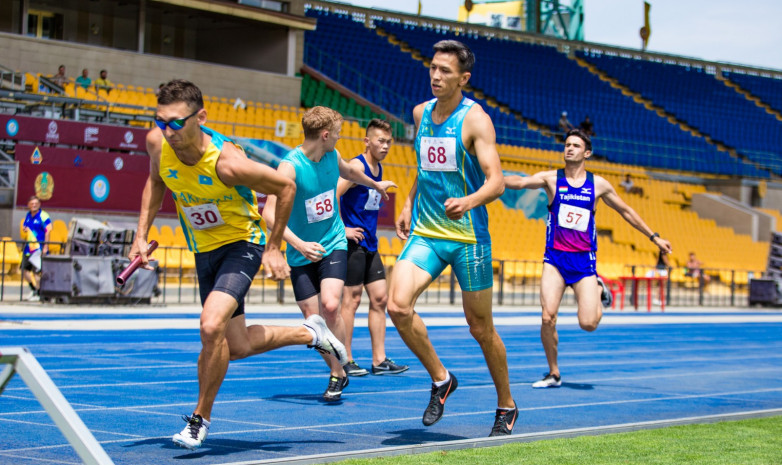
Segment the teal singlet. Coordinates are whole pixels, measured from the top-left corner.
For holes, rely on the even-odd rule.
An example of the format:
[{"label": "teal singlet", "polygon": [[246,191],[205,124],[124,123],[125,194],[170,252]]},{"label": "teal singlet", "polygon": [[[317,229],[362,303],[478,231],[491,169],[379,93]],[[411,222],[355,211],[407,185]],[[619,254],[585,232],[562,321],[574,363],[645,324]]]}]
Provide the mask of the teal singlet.
[{"label": "teal singlet", "polygon": [[485,177],[476,155],[468,153],[462,142],[462,124],[467,113],[475,102],[465,97],[446,121],[438,125],[433,123],[431,115],[438,99],[433,99],[427,102],[416,138],[415,145],[418,163],[418,186],[412,213],[412,234],[428,238],[443,239],[475,244],[487,244],[491,242],[488,229],[488,214],[485,205],[469,210],[460,220],[452,220],[446,217],[444,203],[446,199],[464,197],[478,190],[485,183]]},{"label": "teal singlet", "polygon": [[[288,226],[294,234],[304,241],[320,243],[326,251],[322,256],[327,256],[335,250],[347,250],[347,243],[344,226],[338,210],[338,200],[336,196],[336,188],[339,177],[339,155],[336,150],[326,153],[317,164],[305,156],[299,146],[286,155],[281,162],[287,162],[294,166],[296,174],[296,194]],[[290,266],[302,266],[313,263],[292,247],[288,246],[286,252],[287,261]]]}]

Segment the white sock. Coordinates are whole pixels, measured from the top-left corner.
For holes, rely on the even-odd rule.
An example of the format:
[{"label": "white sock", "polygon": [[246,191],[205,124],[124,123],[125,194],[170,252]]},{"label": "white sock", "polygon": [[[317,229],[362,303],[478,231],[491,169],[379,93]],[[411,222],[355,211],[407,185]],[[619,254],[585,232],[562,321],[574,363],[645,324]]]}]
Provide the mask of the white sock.
[{"label": "white sock", "polygon": [[450,381],[451,377],[450,372],[447,372],[447,375],[445,380],[433,383],[435,386],[440,387],[444,385]]},{"label": "white sock", "polygon": [[318,340],[316,332],[311,328],[305,325],[303,326],[311,333],[312,337],[312,342],[308,345],[316,345],[318,342]]}]

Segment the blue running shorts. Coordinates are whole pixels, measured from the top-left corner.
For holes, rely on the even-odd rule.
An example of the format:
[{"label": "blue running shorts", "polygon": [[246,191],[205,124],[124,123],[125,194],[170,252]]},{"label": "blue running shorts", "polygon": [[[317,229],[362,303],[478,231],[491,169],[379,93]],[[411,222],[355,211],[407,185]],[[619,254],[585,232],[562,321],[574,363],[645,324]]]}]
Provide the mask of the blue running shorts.
[{"label": "blue running shorts", "polygon": [[594,251],[576,252],[570,252],[551,249],[546,249],[544,256],[544,263],[548,263],[552,265],[557,269],[564,280],[565,284],[569,286],[588,276],[596,276],[596,256]]},{"label": "blue running shorts", "polygon": [[434,279],[438,277],[449,264],[463,291],[479,291],[493,286],[493,278],[491,244],[473,244],[449,240],[428,238],[414,235],[409,237],[398,260],[408,260],[428,273]]}]

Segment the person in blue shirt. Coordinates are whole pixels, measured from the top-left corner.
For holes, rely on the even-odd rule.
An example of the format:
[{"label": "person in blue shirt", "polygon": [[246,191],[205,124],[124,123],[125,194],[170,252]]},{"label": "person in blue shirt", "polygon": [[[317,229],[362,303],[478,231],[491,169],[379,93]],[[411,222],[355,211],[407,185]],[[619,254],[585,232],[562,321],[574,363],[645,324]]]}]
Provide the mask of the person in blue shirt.
[{"label": "person in blue shirt", "polygon": [[417,297],[450,265],[461,287],[464,313],[472,335],[480,345],[497,393],[497,408],[491,436],[510,435],[518,417],[518,410],[511,394],[505,346],[493,323],[492,306],[493,269],[486,203],[496,200],[504,191],[503,175],[496,146],[496,133],[491,119],[481,106],[462,94],[470,78],[475,57],[468,47],[456,40],[443,40],[434,45],[434,55],[429,67],[430,85],[434,98],[415,107],[413,113],[416,129],[417,177],[396,223],[397,235],[407,242],[394,268],[389,291],[388,312],[403,340],[423,364],[433,381],[430,400],[422,419],[424,426],[431,426],[442,418],[445,401],[458,386],[456,376],[444,367],[427,335],[426,325],[414,309]]},{"label": "person in blue shirt", "polygon": [[[386,273],[378,250],[378,237],[377,233],[378,217],[382,202],[379,192],[340,177],[337,188],[337,195],[340,199],[341,213],[345,228],[348,245],[347,271],[341,311],[346,333],[345,345],[349,362],[343,367],[349,376],[363,376],[369,374],[368,370],[361,368],[353,358],[351,347],[355,316],[365,288],[369,297],[368,325],[372,348],[372,375],[398,374],[405,371],[410,367],[397,364],[385,355],[385,341],[387,293]],[[387,156],[393,140],[390,123],[379,119],[372,119],[367,126],[364,142],[366,147],[363,153],[350,160],[349,164],[354,166],[376,181],[382,180],[383,170],[381,163]]]},{"label": "person in blue shirt", "polygon": [[577,314],[580,327],[587,332],[596,330],[602,317],[602,306],[610,306],[611,294],[596,272],[597,234],[594,217],[598,199],[602,198],[606,205],[617,211],[625,221],[644,234],[665,254],[672,251],[670,242],[662,238],[647,225],[634,209],[625,203],[607,180],[586,170],[585,163],[592,154],[591,138],[579,128],[567,132],[564,148],[565,169],[544,171],[525,177],[515,175],[505,176],[505,187],[511,189],[545,189],[549,199],[549,214],[547,222],[547,237],[541,281],[540,298],[542,309],[541,339],[549,366],[549,373],[533,384],[532,388],[555,388],[561,386],[561,377],[557,359],[558,355],[558,337],[556,326],[559,306],[567,286],[572,287],[578,304]]},{"label": "person in blue shirt", "polygon": [[28,201],[28,211],[21,226],[21,236],[25,243],[21,267],[31,292],[26,299],[30,301],[39,301],[39,279],[42,267],[42,255],[49,255],[49,245],[50,235],[53,228],[52,221],[49,215],[41,209],[41,200],[36,196],[32,196]]},{"label": "person in blue shirt", "polygon": [[[328,327],[342,343],[345,339],[345,328],[340,311],[341,298],[347,269],[347,242],[344,226],[339,214],[336,192],[339,177],[374,189],[386,200],[386,190],[397,185],[390,181],[376,181],[364,174],[363,170],[343,160],[335,147],[340,135],[343,119],[339,113],[329,108],[317,106],[306,111],[302,118],[304,140],[302,144],[287,154],[278,166],[278,173],[296,182],[296,193],[290,217],[282,238],[287,242],[286,259],[291,268],[290,274],[295,298],[304,316],[320,315],[325,319]],[[323,395],[325,402],[340,401],[342,392],[348,384],[348,377],[343,367],[347,360],[340,360],[327,354],[324,358],[331,371],[328,386]],[[262,216],[269,227],[274,228],[277,198],[273,195],[268,197]]]}]

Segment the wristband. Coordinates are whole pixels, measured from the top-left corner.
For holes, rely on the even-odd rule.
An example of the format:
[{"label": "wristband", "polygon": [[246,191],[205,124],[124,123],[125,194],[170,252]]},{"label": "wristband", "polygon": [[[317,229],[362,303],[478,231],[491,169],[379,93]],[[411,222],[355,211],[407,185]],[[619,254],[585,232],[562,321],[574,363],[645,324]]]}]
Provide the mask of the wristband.
[{"label": "wristband", "polygon": [[654,240],[656,237],[660,237],[659,233],[654,232],[650,237],[649,236],[650,241],[654,242]]}]

